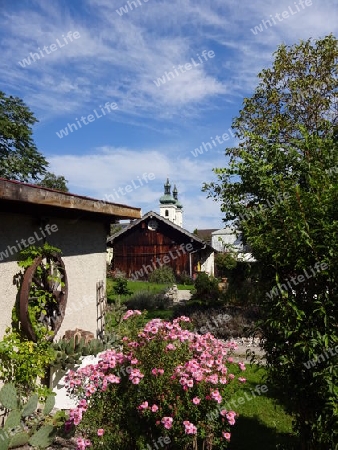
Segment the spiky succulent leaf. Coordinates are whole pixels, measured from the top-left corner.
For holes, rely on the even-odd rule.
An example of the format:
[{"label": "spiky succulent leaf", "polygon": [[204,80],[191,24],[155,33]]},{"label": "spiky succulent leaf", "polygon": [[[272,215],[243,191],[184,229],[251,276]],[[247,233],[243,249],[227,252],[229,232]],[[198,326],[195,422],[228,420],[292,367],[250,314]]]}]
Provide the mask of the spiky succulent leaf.
[{"label": "spiky succulent leaf", "polygon": [[35,395],[32,395],[24,406],[21,414],[23,418],[24,417],[28,416],[34,413],[37,407],[39,398],[37,394],[33,394]]},{"label": "spiky succulent leaf", "polygon": [[22,431],[11,437],[9,444],[9,448],[13,448],[25,445],[29,440],[29,436],[26,432]]},{"label": "spiky succulent leaf", "polygon": [[36,447],[41,448],[45,448],[50,445],[53,442],[55,434],[55,428],[51,425],[45,425],[39,429],[29,440],[29,444]]},{"label": "spiky succulent leaf", "polygon": [[18,398],[17,391],[13,383],[6,383],[2,388],[0,392],[0,403],[6,408],[10,410],[17,409],[18,407]]},{"label": "spiky succulent leaf", "polygon": [[9,446],[10,436],[8,432],[6,430],[2,429],[0,431],[0,450],[8,450]]},{"label": "spiky succulent leaf", "polygon": [[4,427],[6,429],[12,429],[20,425],[21,415],[20,411],[18,410],[12,410],[9,414],[6,420]]},{"label": "spiky succulent leaf", "polygon": [[50,395],[46,398],[45,405],[43,410],[43,414],[45,415],[49,415],[53,409],[55,404],[55,397],[54,395]]}]

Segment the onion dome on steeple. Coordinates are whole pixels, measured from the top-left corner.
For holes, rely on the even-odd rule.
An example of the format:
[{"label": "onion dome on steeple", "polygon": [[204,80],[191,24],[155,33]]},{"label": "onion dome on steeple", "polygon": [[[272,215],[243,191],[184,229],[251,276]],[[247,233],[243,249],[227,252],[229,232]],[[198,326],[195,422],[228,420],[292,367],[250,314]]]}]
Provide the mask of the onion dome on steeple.
[{"label": "onion dome on steeple", "polygon": [[171,185],[169,181],[169,178],[167,178],[167,182],[164,185],[164,195],[160,197],[160,204],[162,205],[166,204],[171,204],[175,205],[176,204],[176,200],[175,199],[171,194]]},{"label": "onion dome on steeple", "polygon": [[173,194],[173,196],[175,200],[177,208],[182,209],[183,209],[183,205],[179,202],[178,197],[178,191],[176,187],[176,185],[174,185]]}]

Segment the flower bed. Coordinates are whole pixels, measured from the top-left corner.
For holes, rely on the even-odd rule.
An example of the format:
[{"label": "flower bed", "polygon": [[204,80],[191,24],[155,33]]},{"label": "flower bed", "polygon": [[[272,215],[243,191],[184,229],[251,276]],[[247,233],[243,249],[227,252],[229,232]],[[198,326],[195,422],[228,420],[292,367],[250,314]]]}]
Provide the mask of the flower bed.
[{"label": "flower bed", "polygon": [[[189,331],[190,320],[183,316],[171,322],[154,319],[147,323],[143,329],[135,330],[123,339],[123,348],[110,350],[101,354],[98,364],[88,366],[69,373],[67,379],[69,392],[78,398],[78,406],[70,412],[70,417],[67,427],[76,427],[78,449],[92,448],[125,450],[136,449],[187,449],[210,448],[225,449],[231,437],[230,426],[234,425],[236,413],[222,408],[222,404],[228,401],[231,394],[230,384],[234,383],[236,376],[228,371],[229,356],[235,344],[219,341],[210,334],[201,335]],[[128,311],[124,317],[125,321],[137,320],[140,311]],[[240,370],[245,370],[245,365],[239,364]],[[238,382],[244,382],[245,378],[239,377]]]}]

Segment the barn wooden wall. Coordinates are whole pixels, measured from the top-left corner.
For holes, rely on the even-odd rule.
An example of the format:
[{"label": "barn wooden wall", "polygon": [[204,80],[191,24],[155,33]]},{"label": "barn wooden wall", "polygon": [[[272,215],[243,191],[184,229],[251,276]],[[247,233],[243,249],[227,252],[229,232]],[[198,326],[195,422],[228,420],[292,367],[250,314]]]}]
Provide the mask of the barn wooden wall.
[{"label": "barn wooden wall", "polygon": [[[189,254],[187,250],[185,254],[179,248],[182,243],[185,249],[187,244],[193,246],[193,251],[201,248],[201,244],[195,242],[191,242],[191,238],[178,231],[164,223],[158,221],[159,227],[154,231],[148,229],[148,222],[150,219],[140,223],[116,238],[114,241],[114,247],[112,267],[113,270],[118,269],[126,273],[127,278],[131,277],[146,266],[149,275],[153,269],[160,267],[155,258],[161,258],[162,264],[164,255],[169,256],[170,261],[167,265],[172,267],[176,275],[180,275],[184,270],[188,275],[190,271]],[[192,267],[197,264],[198,256],[198,252],[191,255],[192,263]],[[138,276],[139,279],[144,278],[148,278],[146,272],[144,277]],[[178,249],[180,254],[176,253]]]}]

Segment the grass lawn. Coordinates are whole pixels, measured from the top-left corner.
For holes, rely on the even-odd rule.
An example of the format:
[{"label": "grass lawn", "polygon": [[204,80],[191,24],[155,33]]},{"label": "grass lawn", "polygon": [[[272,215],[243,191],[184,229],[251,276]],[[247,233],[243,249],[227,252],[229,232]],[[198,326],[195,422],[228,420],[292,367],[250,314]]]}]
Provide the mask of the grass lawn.
[{"label": "grass lawn", "polygon": [[[168,284],[160,284],[152,283],[145,281],[128,281],[127,287],[132,293],[131,295],[138,292],[143,291],[149,292],[155,294],[162,292],[167,289],[172,285]],[[114,283],[114,279],[110,278],[107,278],[107,296],[108,300],[113,299],[117,296],[116,295],[113,290]],[[179,290],[189,290],[193,289],[194,285],[177,285]],[[123,301],[131,297],[128,295],[122,295],[121,300]]]},{"label": "grass lawn", "polygon": [[[271,388],[264,379],[265,373],[265,369],[261,367],[246,365],[246,371],[240,374],[247,379],[246,383],[240,384],[231,398],[230,404],[232,409],[236,411],[239,415],[234,426],[231,431],[232,435],[229,450],[277,450],[298,450],[300,445],[292,431],[292,419],[274,399]],[[266,385],[268,390],[260,395],[254,389],[259,385]]]}]

